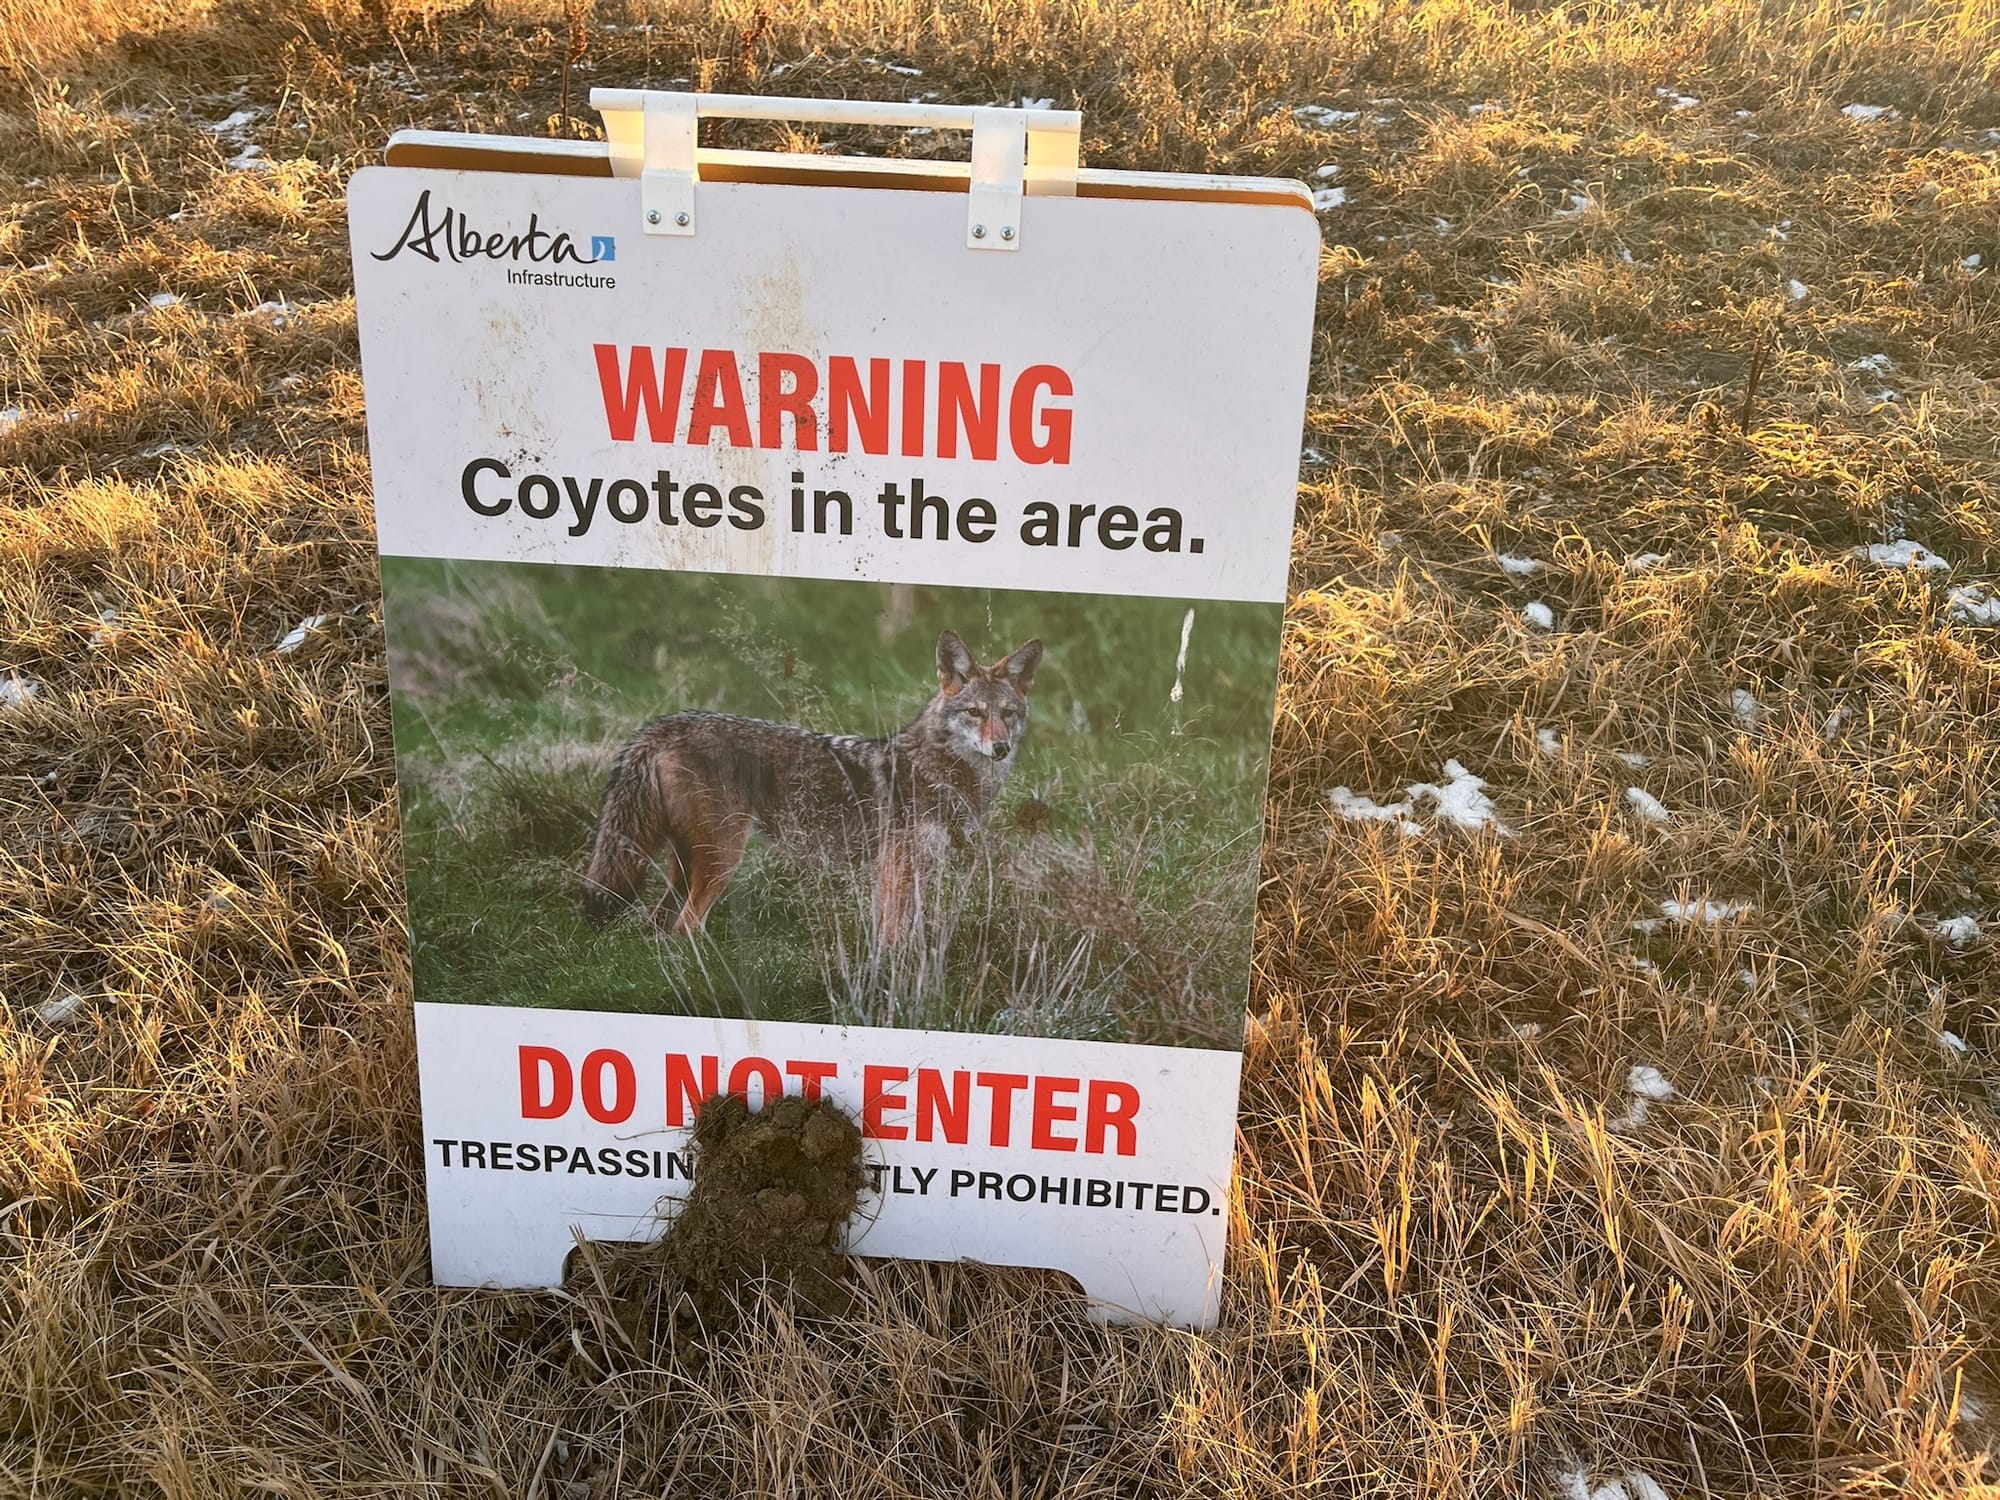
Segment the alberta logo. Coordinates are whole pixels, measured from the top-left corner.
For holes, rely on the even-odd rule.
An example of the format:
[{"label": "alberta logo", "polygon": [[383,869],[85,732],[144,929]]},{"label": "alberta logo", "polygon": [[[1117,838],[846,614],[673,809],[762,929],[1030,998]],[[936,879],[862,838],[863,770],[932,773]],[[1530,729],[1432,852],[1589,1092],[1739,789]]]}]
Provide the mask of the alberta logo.
[{"label": "alberta logo", "polygon": [[566,232],[551,233],[540,226],[538,213],[530,213],[525,229],[485,229],[471,223],[462,212],[449,205],[434,208],[430,189],[426,189],[418,198],[398,240],[385,252],[370,252],[375,260],[390,261],[407,251],[436,263],[448,259],[454,262],[485,259],[542,264],[590,264],[615,260],[615,238],[608,235],[591,236],[589,255],[580,252],[574,239]]},{"label": "alberta logo", "polygon": [[615,278],[607,274],[555,269],[531,269],[518,263],[525,261],[536,267],[593,266],[616,261],[615,236],[591,235],[586,255],[567,232],[550,232],[540,225],[538,213],[530,213],[525,229],[487,229],[473,224],[453,205],[433,206],[431,190],[426,189],[418,198],[400,236],[386,252],[370,252],[374,260],[390,261],[407,251],[435,263],[486,260],[513,262],[506,271],[509,285],[615,289]]}]

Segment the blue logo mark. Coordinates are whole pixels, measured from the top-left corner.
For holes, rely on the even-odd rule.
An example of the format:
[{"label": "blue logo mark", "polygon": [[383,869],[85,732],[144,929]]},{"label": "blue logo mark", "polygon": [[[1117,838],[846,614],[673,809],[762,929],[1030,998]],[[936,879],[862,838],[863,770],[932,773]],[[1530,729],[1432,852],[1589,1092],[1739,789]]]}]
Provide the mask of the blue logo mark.
[{"label": "blue logo mark", "polygon": [[616,257],[614,236],[598,235],[591,238],[591,255],[593,261],[612,262]]}]

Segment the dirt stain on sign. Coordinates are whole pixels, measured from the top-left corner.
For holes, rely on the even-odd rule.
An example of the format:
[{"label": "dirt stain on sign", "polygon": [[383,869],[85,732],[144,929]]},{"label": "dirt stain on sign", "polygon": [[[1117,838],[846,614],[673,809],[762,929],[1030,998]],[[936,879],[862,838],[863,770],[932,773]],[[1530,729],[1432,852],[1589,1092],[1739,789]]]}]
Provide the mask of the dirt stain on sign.
[{"label": "dirt stain on sign", "polygon": [[618,1324],[640,1348],[650,1327],[671,1336],[674,1328],[692,1324],[711,1331],[732,1325],[738,1317],[737,1300],[753,1281],[765,1279],[801,1313],[834,1314],[847,1308],[847,1259],[834,1248],[856,1210],[864,1185],[862,1137],[857,1123],[830,1102],[788,1096],[753,1114],[741,1097],[720,1094],[703,1104],[690,1137],[695,1170],[691,1189],[662,1240],[645,1247],[586,1245],[591,1281],[609,1297]]},{"label": "dirt stain on sign", "polygon": [[[762,493],[767,521],[758,529],[719,527],[687,537],[662,539],[672,566],[718,572],[787,574],[797,570],[797,542],[788,524],[791,471],[796,467],[806,473],[807,488],[813,487],[818,454],[775,455],[760,448],[741,448],[720,442],[698,451],[699,463],[688,469],[727,493],[735,486],[748,485]],[[750,351],[743,358],[747,403],[755,410],[756,352],[821,354],[825,331],[808,316],[805,304],[805,276],[794,251],[787,246],[758,268],[749,268],[727,296],[745,315],[739,350]]]}]

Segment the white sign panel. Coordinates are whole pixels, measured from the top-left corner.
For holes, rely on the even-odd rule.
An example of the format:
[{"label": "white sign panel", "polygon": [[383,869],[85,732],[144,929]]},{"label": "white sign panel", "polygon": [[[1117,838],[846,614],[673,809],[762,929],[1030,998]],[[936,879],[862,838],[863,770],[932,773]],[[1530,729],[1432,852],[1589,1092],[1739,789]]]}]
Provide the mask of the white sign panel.
[{"label": "white sign panel", "polygon": [[445,1284],[555,1283],[574,1234],[643,1239],[685,1189],[691,1112],[714,1093],[822,1095],[863,1123],[871,1188],[847,1242],[858,1253],[1048,1266],[1071,1274],[1110,1313],[1205,1325],[1217,1312],[1276,649],[1285,584],[1318,242],[1313,216],[1295,206],[1189,198],[1029,197],[1007,254],[969,249],[963,192],[701,181],[696,233],[644,234],[637,180],[388,167],[357,173],[349,199],[410,893],[434,1270]]},{"label": "white sign panel", "polygon": [[593,1238],[636,1241],[657,1232],[660,1199],[683,1196],[690,1171],[685,1138],[697,1103],[719,1091],[747,1093],[754,1105],[780,1091],[832,1099],[862,1123],[869,1140],[869,1192],[845,1245],[854,1254],[1065,1267],[1104,1306],[1194,1323],[1213,1322],[1219,1290],[1238,1079],[1236,1053],[1078,1043],[1038,1038],[540,1010],[511,1011],[501,1027],[485,1007],[418,1005],[418,1023],[435,1274],[445,1284],[545,1285],[557,1280],[576,1225]]}]

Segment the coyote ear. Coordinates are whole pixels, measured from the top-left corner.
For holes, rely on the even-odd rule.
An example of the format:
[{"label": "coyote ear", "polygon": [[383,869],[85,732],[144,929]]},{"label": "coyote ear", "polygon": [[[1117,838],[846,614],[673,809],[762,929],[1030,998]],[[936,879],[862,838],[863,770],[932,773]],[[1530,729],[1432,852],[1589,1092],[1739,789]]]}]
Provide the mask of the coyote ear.
[{"label": "coyote ear", "polygon": [[1025,696],[1030,692],[1034,676],[1042,657],[1043,647],[1039,639],[1032,639],[995,664],[990,670],[995,676],[1005,676],[1018,692]]},{"label": "coyote ear", "polygon": [[962,640],[953,631],[947,630],[940,635],[937,646],[937,665],[940,689],[947,696],[953,695],[963,688],[976,668],[976,662]]}]

